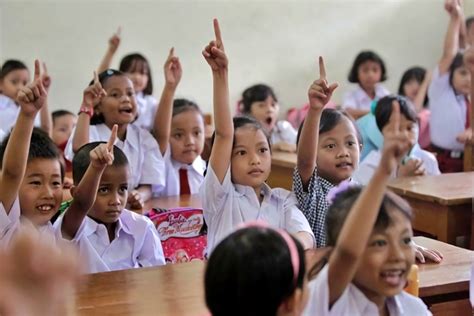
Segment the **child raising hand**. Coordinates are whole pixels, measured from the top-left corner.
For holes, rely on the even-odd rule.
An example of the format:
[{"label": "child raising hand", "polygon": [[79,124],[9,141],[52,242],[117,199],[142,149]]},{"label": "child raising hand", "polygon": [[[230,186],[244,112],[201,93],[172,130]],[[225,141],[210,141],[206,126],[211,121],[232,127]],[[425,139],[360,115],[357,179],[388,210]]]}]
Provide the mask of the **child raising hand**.
[{"label": "child raising hand", "polygon": [[373,177],[365,188],[351,187],[347,182],[333,191],[327,220],[328,244],[334,247],[327,264],[310,283],[310,302],[303,315],[431,315],[421,300],[404,292],[408,273],[415,260],[415,255],[412,242],[411,211],[407,203],[393,193],[386,190],[388,179],[413,144],[405,131],[400,130],[400,113],[398,101],[394,100],[393,109],[384,139],[383,157]]}]

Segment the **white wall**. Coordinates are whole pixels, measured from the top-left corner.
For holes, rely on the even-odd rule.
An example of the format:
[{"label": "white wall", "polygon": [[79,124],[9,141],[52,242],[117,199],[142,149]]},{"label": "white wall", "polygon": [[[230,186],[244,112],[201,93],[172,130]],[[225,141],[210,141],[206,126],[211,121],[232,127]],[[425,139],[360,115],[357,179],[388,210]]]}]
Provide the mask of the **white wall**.
[{"label": "white wall", "polygon": [[[387,63],[389,79],[385,85],[395,93],[402,72],[413,64],[432,68],[441,54],[442,43],[448,20],[441,0],[384,0],[250,1],[239,0],[227,1],[132,1],[36,1],[0,1],[0,59],[17,58],[26,62],[31,68],[36,57],[47,62],[53,81],[50,96],[51,109],[65,108],[75,111],[79,108],[83,89],[91,78],[92,71],[98,64],[106,48],[108,39],[118,26],[122,26],[122,44],[112,65],[117,66],[121,57],[132,51],[139,51],[145,54],[151,63],[155,88],[154,95],[159,97],[163,81],[162,66],[170,46],[175,46],[183,65],[184,73],[178,95],[194,99],[206,112],[211,110],[212,83],[210,71],[201,54],[202,47],[213,38],[212,17],[219,17],[230,64],[231,103],[235,103],[244,87],[259,82],[264,82],[274,87],[284,108],[305,103],[307,87],[317,76],[316,59],[318,55],[324,55],[330,81],[338,81],[341,85],[334,99],[339,103],[342,94],[348,87],[347,74],[355,56],[361,49],[372,49],[380,53]],[[474,1],[466,0],[466,14],[474,14]]]}]

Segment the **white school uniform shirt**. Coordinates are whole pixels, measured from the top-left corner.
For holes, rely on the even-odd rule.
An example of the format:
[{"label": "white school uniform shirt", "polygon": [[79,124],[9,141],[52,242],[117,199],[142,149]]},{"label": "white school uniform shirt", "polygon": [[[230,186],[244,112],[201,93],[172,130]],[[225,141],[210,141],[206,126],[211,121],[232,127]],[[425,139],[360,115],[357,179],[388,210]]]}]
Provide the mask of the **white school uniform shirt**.
[{"label": "white school uniform shirt", "polygon": [[1,129],[0,130],[0,142],[2,142],[6,136],[7,134],[6,132]]},{"label": "white school uniform shirt", "polygon": [[[12,239],[22,228],[23,222],[29,220],[22,216],[20,207],[19,198],[17,197],[14,202],[12,206],[8,215],[3,204],[0,201],[0,248],[8,246]],[[43,239],[48,243],[52,243],[56,244],[57,240],[62,239],[61,234],[56,232],[53,227],[50,221],[44,225],[37,228],[39,232],[39,238]]]},{"label": "white school uniform shirt", "polygon": [[166,181],[164,187],[153,187],[153,195],[156,197],[173,196],[180,195],[180,183],[179,170],[186,167],[188,176],[188,181],[191,195],[199,193],[199,189],[203,182],[204,178],[204,172],[206,168],[206,162],[199,156],[195,159],[191,165],[184,164],[177,161],[172,158],[170,144],[168,146],[164,156],[165,168],[165,177]]},{"label": "white school uniform shirt", "polygon": [[294,234],[300,232],[306,232],[313,236],[314,242],[314,235],[307,220],[303,214],[297,207],[297,202],[293,193],[280,188],[272,189],[267,184],[262,184],[262,193],[264,197],[261,205],[252,187],[231,183],[231,175],[230,166],[221,185],[210,164],[200,191],[202,202],[204,218],[208,227],[207,243],[207,251],[208,255],[220,241],[235,230],[239,224],[250,221],[261,220],[268,223],[271,227],[285,229],[289,234]]},{"label": "white school uniform shirt", "polygon": [[[375,172],[376,169],[380,163],[382,156],[382,152],[379,150],[374,150],[369,153],[366,157],[359,165],[358,169],[354,173],[352,177],[354,180],[363,185],[367,185],[370,180]],[[416,158],[421,160],[425,169],[427,175],[439,175],[440,173],[438,163],[435,156],[431,153],[422,149],[417,145],[416,145],[410,154],[410,158]],[[396,178],[396,175],[392,173],[392,178]]]},{"label": "white school uniform shirt", "polygon": [[[165,264],[163,249],[156,229],[150,219],[142,215],[123,209],[118,221],[114,239],[111,243],[105,225],[98,223],[87,216],[84,219],[72,242],[78,246],[80,255],[87,267],[85,273],[93,273],[143,267],[159,266]],[[60,232],[62,223],[64,216],[64,212],[57,220],[54,225],[55,230]]]},{"label": "white school uniform shirt", "polygon": [[153,125],[155,116],[157,111],[158,103],[155,97],[151,95],[144,95],[142,91],[136,94],[137,108],[138,118],[133,123],[133,124],[150,131],[153,129]]},{"label": "white school uniform shirt", "polygon": [[[164,161],[159,149],[157,142],[149,132],[132,124],[128,124],[126,137],[125,141],[117,140],[115,145],[123,151],[127,157],[131,171],[131,175],[129,185],[131,189],[135,188],[141,184],[149,184],[158,187],[163,187],[165,183]],[[89,131],[89,142],[101,141],[108,142],[112,131],[104,124],[91,125]],[[65,149],[65,156],[67,160],[72,161],[74,154],[72,149],[72,145],[75,129],[69,139]]]},{"label": "white school uniform shirt", "polygon": [[296,144],[297,132],[289,122],[284,120],[279,120],[276,124],[272,131],[271,136],[271,144],[275,144],[279,142],[283,142],[292,144]]},{"label": "white school uniform shirt", "polygon": [[[318,274],[314,280],[310,281],[308,285],[310,293],[308,302],[302,316],[327,316],[331,315],[338,316],[378,316],[379,312],[377,306],[372,302],[354,285],[350,283],[336,302],[329,308],[328,264]],[[432,315],[422,300],[403,291],[392,297],[387,298],[386,303],[390,316],[415,316]]]},{"label": "white school uniform shirt", "polygon": [[[344,109],[351,108],[361,110],[371,110],[371,104],[373,100],[367,94],[358,83],[356,88],[348,92],[344,96],[342,106]],[[379,100],[381,98],[390,94],[390,93],[384,86],[380,84],[376,84],[375,89],[375,100]]]},{"label": "white school uniform shirt", "polygon": [[[10,98],[4,95],[0,94],[0,128],[6,134],[10,133],[12,128],[15,124],[20,111],[20,107]],[[39,112],[35,118],[34,126],[39,127],[41,126],[41,124]]]},{"label": "white school uniform shirt", "polygon": [[456,95],[454,90],[449,81],[449,71],[442,75],[439,74],[439,67],[436,67],[433,73],[430,85],[428,91],[428,96],[430,101],[429,108],[431,112],[430,119],[430,128],[431,142],[438,147],[448,150],[455,151],[464,151],[464,144],[460,143],[456,140],[456,136],[460,134],[465,130],[466,118],[466,100],[464,95]]}]

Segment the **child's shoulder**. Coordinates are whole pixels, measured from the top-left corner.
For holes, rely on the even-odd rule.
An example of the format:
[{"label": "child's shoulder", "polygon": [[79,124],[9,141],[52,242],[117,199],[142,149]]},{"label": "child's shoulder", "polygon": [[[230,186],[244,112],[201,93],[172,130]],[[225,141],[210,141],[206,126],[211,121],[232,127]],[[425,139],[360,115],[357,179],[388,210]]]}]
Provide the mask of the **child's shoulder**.
[{"label": "child's shoulder", "polygon": [[271,192],[271,197],[276,200],[281,202],[285,202],[290,200],[292,201],[296,198],[294,193],[291,191],[287,190],[283,188],[270,188],[268,187],[270,194]]},{"label": "child's shoulder", "polygon": [[12,107],[16,108],[17,107],[14,101],[10,98],[2,94],[0,94],[0,110],[4,110],[8,108]]},{"label": "child's shoulder", "polygon": [[402,291],[394,297],[396,308],[399,310],[399,314],[404,315],[432,315],[423,301],[418,297],[416,297],[404,291]]},{"label": "child's shoulder", "polygon": [[129,226],[130,228],[135,227],[145,227],[149,225],[153,225],[153,224],[149,218],[145,216],[129,210],[127,209],[123,209],[120,216],[120,220],[121,220],[123,224]]}]

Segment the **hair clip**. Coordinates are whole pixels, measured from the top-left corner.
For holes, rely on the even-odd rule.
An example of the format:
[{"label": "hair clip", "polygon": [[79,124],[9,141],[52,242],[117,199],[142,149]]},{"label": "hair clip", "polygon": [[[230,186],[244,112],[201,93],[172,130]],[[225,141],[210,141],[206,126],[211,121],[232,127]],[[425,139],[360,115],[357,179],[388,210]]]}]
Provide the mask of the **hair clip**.
[{"label": "hair clip", "polygon": [[329,190],[328,195],[327,193],[326,199],[329,204],[329,205],[333,204],[338,194],[339,194],[357,185],[355,183],[350,181],[351,180],[344,180],[338,185]]}]

